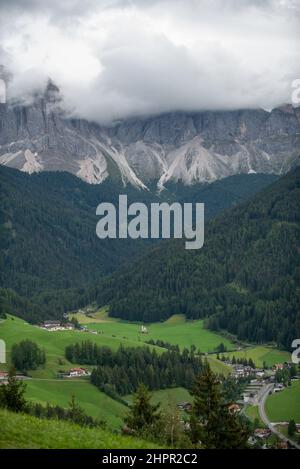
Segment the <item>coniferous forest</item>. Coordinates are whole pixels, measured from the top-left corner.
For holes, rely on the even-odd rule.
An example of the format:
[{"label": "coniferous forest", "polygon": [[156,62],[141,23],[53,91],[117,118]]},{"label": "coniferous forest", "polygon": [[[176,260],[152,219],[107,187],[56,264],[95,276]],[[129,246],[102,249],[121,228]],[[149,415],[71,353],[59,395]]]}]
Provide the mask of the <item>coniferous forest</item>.
[{"label": "coniferous forest", "polygon": [[198,251],[186,251],[182,242],[171,241],[152,248],[151,252],[132,266],[114,275],[101,285],[98,296],[98,304],[110,304],[110,315],[129,320],[141,320],[147,322],[164,320],[174,313],[182,313],[191,319],[204,318],[208,327],[214,330],[226,329],[241,339],[259,343],[268,342],[275,342],[282,347],[289,348],[294,337],[300,337],[300,277],[299,250],[300,228],[299,222],[300,212],[300,167],[297,168],[261,192],[248,202],[227,211],[208,223],[206,227],[204,247]]},{"label": "coniferous forest", "polygon": [[136,391],[140,383],[144,384],[151,390],[162,389],[175,386],[182,386],[191,389],[197,375],[201,373],[203,366],[201,357],[195,355],[196,350],[192,348],[191,350],[185,349],[180,353],[177,351],[167,351],[159,354],[156,350],[146,347],[121,347],[115,352],[107,347],[100,347],[88,341],[66,347],[66,357],[70,362],[89,365],[97,365],[91,375],[91,382],[101,390],[108,393],[116,393],[120,395],[130,394]]},{"label": "coniferous forest", "polygon": [[159,197],[150,192],[137,190],[130,186],[124,188],[120,181],[110,179],[99,186],[91,185],[66,172],[45,173],[29,175],[7,167],[0,166],[0,314],[9,313],[15,314],[35,323],[44,318],[61,318],[63,313],[85,306],[95,300],[99,291],[99,285],[105,276],[136,260],[152,240],[109,239],[99,240],[95,233],[97,221],[96,206],[103,201],[118,204],[118,194],[128,194],[128,203],[139,201],[145,203],[178,200],[194,202],[198,193],[198,201],[207,203],[206,220],[214,216],[221,210],[248,198],[275,179],[273,175],[237,175],[210,185],[197,185],[187,189],[182,185],[172,186]]},{"label": "coniferous forest", "polygon": [[[208,327],[214,330],[226,329],[241,339],[259,343],[272,342],[288,349],[293,338],[300,336],[299,299],[299,200],[300,169],[298,167],[260,192],[248,202],[227,210],[206,224],[204,247],[198,251],[186,251],[182,241],[163,241],[152,247],[142,256],[142,251],[145,247],[142,242],[129,240],[100,240],[93,234],[97,219],[93,214],[99,200],[116,200],[109,185],[99,188],[91,187],[68,174],[44,174],[29,176],[7,168],[0,168],[2,198],[1,203],[1,274],[0,311],[17,314],[35,323],[46,317],[62,317],[63,313],[97,301],[99,306],[110,305],[110,316],[147,322],[166,320],[173,313],[182,313],[191,319],[204,318]],[[152,196],[145,194],[144,201],[149,202]],[[234,203],[229,196],[228,205]]]}]

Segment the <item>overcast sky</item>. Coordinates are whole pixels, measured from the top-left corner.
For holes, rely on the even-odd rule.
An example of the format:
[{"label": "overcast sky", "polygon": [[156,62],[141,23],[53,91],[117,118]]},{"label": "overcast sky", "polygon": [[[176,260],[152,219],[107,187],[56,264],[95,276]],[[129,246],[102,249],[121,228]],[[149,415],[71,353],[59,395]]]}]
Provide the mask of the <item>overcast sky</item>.
[{"label": "overcast sky", "polygon": [[8,92],[10,97],[27,97],[34,91],[41,90],[50,76],[59,86],[63,95],[65,107],[75,115],[102,123],[125,117],[179,110],[231,109],[250,107],[271,108],[291,100],[291,82],[300,76],[300,0],[86,0],[0,0],[0,61],[12,74]]}]

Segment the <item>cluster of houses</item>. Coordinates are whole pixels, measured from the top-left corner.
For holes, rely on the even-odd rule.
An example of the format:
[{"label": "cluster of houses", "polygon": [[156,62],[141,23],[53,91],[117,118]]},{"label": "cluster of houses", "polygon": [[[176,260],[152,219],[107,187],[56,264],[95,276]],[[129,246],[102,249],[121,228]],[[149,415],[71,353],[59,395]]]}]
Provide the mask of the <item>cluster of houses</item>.
[{"label": "cluster of houses", "polygon": [[61,321],[57,320],[46,320],[48,321],[44,321],[40,326],[41,328],[49,331],[68,330],[73,330],[75,327],[73,323],[69,322],[65,323],[61,323]]},{"label": "cluster of houses", "polygon": [[259,439],[265,439],[271,436],[272,431],[268,428],[258,428],[254,430],[254,437],[258,438]]},{"label": "cluster of houses", "polygon": [[255,369],[250,366],[241,364],[230,364],[233,370],[232,371],[231,376],[237,379],[251,376],[255,376],[257,378],[263,378],[268,374],[269,377],[270,375],[275,373],[266,372],[266,370],[262,369],[255,368]]},{"label": "cluster of houses", "polygon": [[[75,328],[74,324],[71,322],[67,322],[65,323],[58,320],[47,320],[38,326],[45,330],[50,331],[59,331],[70,330],[74,330]],[[97,331],[88,329],[86,326],[79,326],[79,327],[78,331],[91,333],[94,334],[98,334],[98,332]]]}]

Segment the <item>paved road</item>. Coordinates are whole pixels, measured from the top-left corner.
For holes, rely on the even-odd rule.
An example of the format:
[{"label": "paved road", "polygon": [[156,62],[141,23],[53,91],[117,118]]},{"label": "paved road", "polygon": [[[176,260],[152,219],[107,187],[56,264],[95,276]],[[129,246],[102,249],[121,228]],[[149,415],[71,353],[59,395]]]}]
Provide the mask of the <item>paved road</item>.
[{"label": "paved road", "polygon": [[271,389],[272,391],[273,387],[273,384],[270,384],[265,387],[263,392],[260,397],[259,404],[259,410],[260,416],[265,425],[276,435],[282,440],[289,443],[292,446],[298,449],[300,449],[300,445],[298,444],[294,441],[288,438],[276,429],[269,420],[266,414],[265,409],[265,403]]}]

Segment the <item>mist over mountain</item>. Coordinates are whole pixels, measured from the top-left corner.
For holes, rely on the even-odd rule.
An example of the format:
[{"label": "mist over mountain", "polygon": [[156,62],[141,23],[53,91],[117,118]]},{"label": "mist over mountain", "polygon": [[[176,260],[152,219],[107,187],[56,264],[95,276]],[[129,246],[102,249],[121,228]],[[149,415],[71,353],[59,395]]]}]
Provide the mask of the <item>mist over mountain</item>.
[{"label": "mist over mountain", "polygon": [[81,119],[71,119],[61,107],[59,89],[50,81],[45,92],[35,98],[31,105],[20,105],[0,104],[0,164],[12,167],[28,173],[47,171],[67,171],[92,184],[99,184],[110,178],[141,189],[152,189],[160,191],[170,182],[179,182],[188,185],[199,183],[208,183],[237,174],[263,173],[268,174],[283,174],[291,168],[300,154],[300,108],[286,105],[268,112],[260,109],[254,110],[186,112],[168,113],[150,117],[126,119],[109,126],[104,126]]}]

